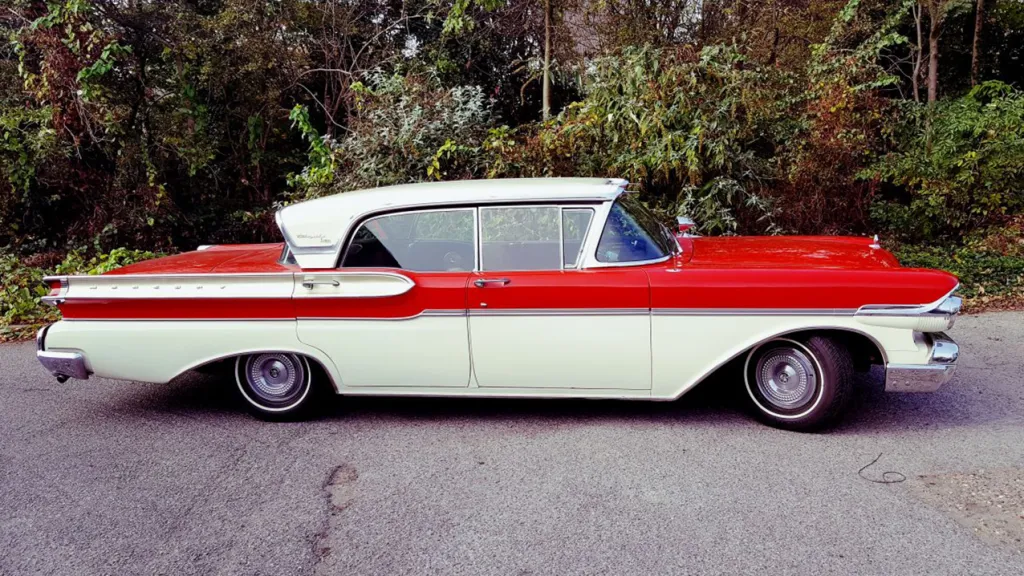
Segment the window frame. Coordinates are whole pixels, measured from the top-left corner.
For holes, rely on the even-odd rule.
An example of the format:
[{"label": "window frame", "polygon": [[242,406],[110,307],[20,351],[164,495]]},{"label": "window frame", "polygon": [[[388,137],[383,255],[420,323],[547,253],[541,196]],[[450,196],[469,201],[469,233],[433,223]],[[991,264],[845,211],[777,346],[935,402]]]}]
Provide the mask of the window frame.
[{"label": "window frame", "polygon": [[596,227],[592,224],[589,233],[583,261],[579,266],[583,269],[618,268],[650,265],[667,261],[683,251],[675,239],[675,250],[660,258],[645,260],[622,262],[603,262],[597,259],[598,248],[600,243],[600,238],[609,219],[613,205],[623,196],[634,192],[624,191],[618,197],[601,203],[597,209],[594,222],[600,221],[600,225]]},{"label": "window frame", "polygon": [[[533,203],[529,204],[497,204],[478,207],[478,228],[477,232],[478,242],[477,248],[478,258],[478,272],[528,272],[532,271],[541,272],[561,271],[565,269],[564,262],[563,217],[562,213],[563,205],[550,203]],[[558,248],[559,268],[535,268],[512,270],[504,270],[500,269],[488,270],[484,268],[482,230],[482,210],[523,209],[558,209]]]},{"label": "window frame", "polygon": [[[588,205],[572,206],[574,205],[564,205],[560,207],[560,235],[562,255],[562,270],[579,270],[586,259],[586,248],[595,221],[598,216],[596,206]],[[573,266],[566,266],[564,259],[564,236],[565,210],[588,210],[591,214],[586,227],[582,235],[581,243],[575,258]]]},{"label": "window frame", "polygon": [[464,270],[419,271],[398,267],[383,267],[381,268],[409,273],[440,274],[466,274],[479,271],[480,255],[479,230],[479,206],[472,206],[428,207],[383,212],[372,214],[361,220],[352,228],[334,268],[339,271],[354,270],[360,270],[356,267],[346,268],[344,263],[359,231],[372,222],[384,218],[413,214],[452,212],[462,211],[471,213],[473,218],[473,236],[472,245],[474,252],[472,269]]}]

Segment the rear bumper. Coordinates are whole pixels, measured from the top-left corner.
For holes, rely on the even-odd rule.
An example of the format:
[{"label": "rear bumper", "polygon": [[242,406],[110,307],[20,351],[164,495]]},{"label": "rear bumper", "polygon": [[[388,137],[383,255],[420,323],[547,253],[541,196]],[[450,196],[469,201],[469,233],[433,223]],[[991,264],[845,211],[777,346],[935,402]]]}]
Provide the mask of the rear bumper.
[{"label": "rear bumper", "polygon": [[53,375],[63,382],[66,378],[87,379],[90,374],[84,354],[80,351],[68,350],[46,350],[45,345],[46,332],[50,328],[46,326],[38,331],[36,339],[37,349],[36,355],[41,364]]},{"label": "rear bumper", "polygon": [[927,364],[887,364],[886,369],[885,390],[891,392],[934,392],[951,379],[955,371],[959,355],[959,346],[943,332],[929,334],[930,342],[929,360]]}]

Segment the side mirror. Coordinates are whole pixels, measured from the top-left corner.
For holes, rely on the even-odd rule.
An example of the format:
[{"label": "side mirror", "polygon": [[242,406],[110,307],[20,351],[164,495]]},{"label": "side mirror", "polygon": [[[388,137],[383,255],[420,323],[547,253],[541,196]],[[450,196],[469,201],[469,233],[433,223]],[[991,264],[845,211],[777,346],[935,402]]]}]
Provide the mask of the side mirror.
[{"label": "side mirror", "polygon": [[695,222],[690,218],[682,216],[677,217],[678,230],[679,234],[684,235],[689,234],[689,231],[696,226]]}]

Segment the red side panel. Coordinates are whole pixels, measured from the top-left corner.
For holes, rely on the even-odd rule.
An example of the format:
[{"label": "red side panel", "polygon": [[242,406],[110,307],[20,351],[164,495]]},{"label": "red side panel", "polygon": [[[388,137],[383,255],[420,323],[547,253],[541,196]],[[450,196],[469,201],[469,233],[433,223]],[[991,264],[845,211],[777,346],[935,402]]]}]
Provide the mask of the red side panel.
[{"label": "red side panel", "polygon": [[652,308],[714,309],[855,309],[868,304],[918,305],[934,302],[954,289],[957,284],[957,277],[941,271],[912,269],[834,270],[778,269],[720,269],[682,267],[647,268],[651,280]]},{"label": "red side panel", "polygon": [[[632,267],[602,268],[588,270],[484,272],[474,273],[469,289],[469,310],[590,309],[646,309],[650,307],[650,293],[647,275],[642,268]],[[476,286],[475,280],[506,280],[507,283],[488,283],[481,287]]]},{"label": "red side panel", "polygon": [[181,319],[185,320],[208,319],[291,319],[295,317],[291,297],[285,298],[223,298],[111,299],[70,299],[59,307],[65,319],[102,319],[111,320],[134,319],[140,320],[153,319]]}]

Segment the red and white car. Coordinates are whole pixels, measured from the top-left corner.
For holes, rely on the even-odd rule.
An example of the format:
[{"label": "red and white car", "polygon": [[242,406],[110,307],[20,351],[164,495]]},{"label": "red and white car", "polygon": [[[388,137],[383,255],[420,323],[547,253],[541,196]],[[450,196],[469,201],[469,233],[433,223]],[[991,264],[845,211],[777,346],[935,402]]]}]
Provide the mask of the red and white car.
[{"label": "red and white car", "polygon": [[311,405],[317,386],[345,395],[560,397],[674,400],[728,363],[742,369],[742,393],[764,421],[784,428],[811,429],[831,423],[842,411],[854,385],[854,370],[883,365],[887,391],[933,391],[953,376],[959,347],[944,334],[960,309],[956,277],[941,271],[904,268],[873,239],[842,237],[697,237],[670,231],[647,212],[621,179],[523,179],[417,184],[345,193],[286,207],[276,215],[285,244],[208,246],[192,252],[134,264],[100,276],[49,277],[48,302],[59,305],[64,319],[39,331],[38,360],[59,379],[101,377],[162,384],[189,370],[224,360],[232,361],[238,388],[253,412],[268,417],[294,416]]}]

